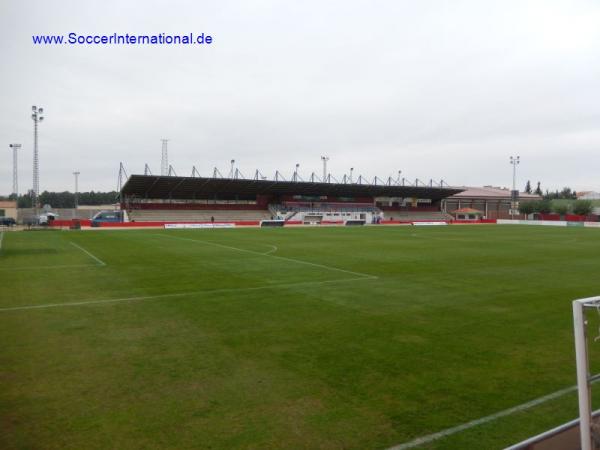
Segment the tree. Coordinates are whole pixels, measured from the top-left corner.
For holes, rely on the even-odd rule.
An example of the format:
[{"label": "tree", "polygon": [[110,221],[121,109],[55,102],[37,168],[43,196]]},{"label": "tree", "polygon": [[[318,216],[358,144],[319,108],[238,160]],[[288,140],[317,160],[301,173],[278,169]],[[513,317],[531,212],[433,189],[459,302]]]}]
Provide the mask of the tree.
[{"label": "tree", "polygon": [[552,210],[556,213],[562,216],[563,216],[569,212],[569,205],[563,202],[552,205]]},{"label": "tree", "polygon": [[537,202],[532,201],[528,201],[526,202],[521,202],[519,205],[519,212],[522,214],[529,215],[535,212],[536,212],[536,204]]},{"label": "tree", "polygon": [[534,192],[536,195],[543,196],[543,193],[541,188],[541,184],[538,180],[537,185],[537,186]]},{"label": "tree", "polygon": [[578,200],[574,202],[573,208],[573,212],[578,215],[583,215],[585,216],[590,215],[593,209],[592,202],[588,200]]},{"label": "tree", "polygon": [[535,206],[536,212],[541,213],[549,213],[552,211],[552,207],[551,202],[549,199],[543,199],[543,200],[535,202]]},{"label": "tree", "polygon": [[32,206],[32,197],[33,193],[30,189],[27,194],[21,195],[19,197],[17,201],[17,207],[20,208],[31,208]]},{"label": "tree", "polygon": [[[49,204],[53,208],[74,208],[75,204],[75,197],[74,193],[68,192],[52,192],[44,191],[39,196],[39,203],[42,205]],[[101,205],[112,204],[116,202],[118,194],[116,191],[104,192],[92,192],[82,192],[78,194],[80,205]],[[18,208],[31,208],[31,191],[26,194],[19,196],[17,200]]]},{"label": "tree", "polygon": [[560,197],[559,198],[567,199],[571,199],[574,198],[573,195],[573,193],[570,187],[564,187],[560,193]]},{"label": "tree", "polygon": [[525,193],[530,194],[532,193],[532,190],[530,181],[528,180],[525,187]]}]

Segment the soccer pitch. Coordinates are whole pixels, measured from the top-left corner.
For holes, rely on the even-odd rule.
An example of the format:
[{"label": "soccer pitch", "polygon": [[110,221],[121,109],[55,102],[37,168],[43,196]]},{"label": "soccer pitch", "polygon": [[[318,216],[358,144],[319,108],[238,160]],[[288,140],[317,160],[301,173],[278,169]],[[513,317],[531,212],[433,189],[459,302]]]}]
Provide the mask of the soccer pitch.
[{"label": "soccer pitch", "polygon": [[[384,449],[388,447],[434,449],[499,449],[577,417],[576,391],[568,391],[529,406],[531,402],[575,385],[571,299],[599,295],[600,229],[492,226],[299,228],[281,229],[4,232],[0,252],[0,407],[2,448],[88,449],[101,448],[258,448]],[[442,432],[420,444],[414,440]]]}]

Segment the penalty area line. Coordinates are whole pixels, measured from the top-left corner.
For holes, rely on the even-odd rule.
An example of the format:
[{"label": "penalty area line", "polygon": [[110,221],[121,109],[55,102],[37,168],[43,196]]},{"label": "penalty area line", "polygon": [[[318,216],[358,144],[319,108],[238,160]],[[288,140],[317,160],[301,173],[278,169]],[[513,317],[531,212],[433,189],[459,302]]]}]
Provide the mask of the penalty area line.
[{"label": "penalty area line", "polygon": [[174,297],[182,297],[205,294],[207,295],[234,292],[242,292],[263,290],[294,287],[322,285],[332,283],[350,282],[366,280],[372,280],[372,278],[364,277],[340,279],[309,282],[283,283],[262,286],[243,288],[228,288],[178,293],[164,294],[149,296],[128,297],[124,298],[110,299],[89,300],[74,302],[58,303],[34,305],[0,308],[0,313],[4,312],[25,310],[42,309],[65,307],[126,302],[150,300]]},{"label": "penalty area line", "polygon": [[186,238],[164,234],[153,234],[151,235],[156,236],[174,239],[186,241],[195,242],[199,244],[204,244],[252,254],[262,256],[267,256],[271,258],[307,265],[320,268],[349,274],[361,277],[373,279],[378,279],[378,277],[374,275],[352,271],[322,264],[291,258],[271,254],[271,252],[263,253],[231,246],[208,241]]},{"label": "penalty area line", "polygon": [[[440,431],[432,434],[426,435],[405,443],[390,447],[388,450],[405,450],[414,448],[458,433],[475,427],[531,408],[563,396],[570,393],[577,391],[577,385],[562,389],[519,405],[498,412],[490,415],[486,416],[449,428]],[[600,379],[590,381],[593,383],[600,381]]]},{"label": "penalty area line", "polygon": [[69,243],[85,253],[97,262],[98,264],[102,266],[106,266],[106,263],[97,257],[87,250],[82,247],[72,242]]}]

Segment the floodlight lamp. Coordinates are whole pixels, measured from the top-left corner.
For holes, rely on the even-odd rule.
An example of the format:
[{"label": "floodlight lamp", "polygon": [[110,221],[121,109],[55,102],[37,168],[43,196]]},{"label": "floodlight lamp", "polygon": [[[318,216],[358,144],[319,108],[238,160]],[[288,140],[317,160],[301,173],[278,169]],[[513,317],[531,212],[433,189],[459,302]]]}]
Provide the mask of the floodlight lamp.
[{"label": "floodlight lamp", "polygon": [[44,117],[42,116],[38,118],[40,119],[39,120],[40,122],[43,121]]},{"label": "floodlight lamp", "polygon": [[32,111],[34,111],[35,112],[37,108],[35,105],[33,106],[32,107]]},{"label": "floodlight lamp", "polygon": [[38,110],[38,111],[40,114],[43,113],[43,108],[40,107]]},{"label": "floodlight lamp", "polygon": [[36,116],[37,115],[33,114],[32,113],[31,118],[35,120]]}]

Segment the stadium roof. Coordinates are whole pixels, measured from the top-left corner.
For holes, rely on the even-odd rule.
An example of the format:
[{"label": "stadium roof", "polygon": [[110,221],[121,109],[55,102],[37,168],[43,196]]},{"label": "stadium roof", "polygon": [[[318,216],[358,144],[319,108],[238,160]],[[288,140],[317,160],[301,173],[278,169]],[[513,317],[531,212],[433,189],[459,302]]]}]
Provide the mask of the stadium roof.
[{"label": "stadium roof", "polygon": [[230,196],[267,195],[322,195],[342,197],[379,197],[428,198],[434,200],[438,200],[460,192],[461,188],[418,186],[410,186],[374,184],[305,182],[222,178],[182,177],[173,176],[131,175],[121,190],[122,197],[127,197],[155,199],[198,199]]}]

